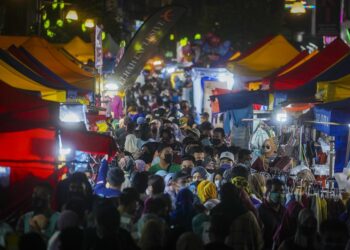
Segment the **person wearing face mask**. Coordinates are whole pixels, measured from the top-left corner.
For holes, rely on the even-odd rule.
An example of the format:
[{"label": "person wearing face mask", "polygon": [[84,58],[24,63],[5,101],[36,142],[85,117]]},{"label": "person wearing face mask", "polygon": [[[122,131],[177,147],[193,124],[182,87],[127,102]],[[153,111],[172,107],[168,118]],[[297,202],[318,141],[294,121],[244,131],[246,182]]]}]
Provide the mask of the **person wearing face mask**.
[{"label": "person wearing face mask", "polygon": [[226,152],[221,153],[220,158],[220,168],[222,171],[226,171],[232,168],[234,164],[235,158],[234,160],[234,155],[230,152],[226,151]]},{"label": "person wearing face mask", "polygon": [[213,180],[215,185],[218,192],[219,193],[220,193],[221,187],[223,183],[223,175],[222,171],[216,171],[213,176]]},{"label": "person wearing face mask", "polygon": [[247,149],[240,149],[238,153],[238,165],[241,166],[245,167],[249,170],[251,166],[251,162],[252,158],[251,155],[251,151]]},{"label": "person wearing face mask", "polygon": [[211,123],[207,121],[208,122],[203,122],[199,127],[199,128],[201,132],[201,136],[200,138],[202,145],[207,146],[212,146],[211,138],[212,136],[212,131],[213,127]]},{"label": "person wearing face mask", "polygon": [[269,179],[266,184],[267,189],[266,193],[266,197],[261,205],[258,209],[259,217],[262,221],[264,226],[264,235],[263,235],[265,243],[265,249],[271,249],[273,246],[273,237],[282,221],[283,216],[285,212],[285,209],[283,205],[283,182],[278,179]]},{"label": "person wearing face mask", "polygon": [[191,148],[190,153],[194,158],[195,160],[195,166],[199,166],[203,167],[204,165],[205,156],[204,149],[200,146],[196,146]]},{"label": "person wearing face mask", "polygon": [[220,154],[219,155],[223,152],[228,151],[228,148],[225,142],[225,132],[223,128],[216,128],[213,130],[213,134],[212,139],[211,141],[214,148],[216,152],[216,154]]},{"label": "person wearing face mask", "polygon": [[195,167],[195,160],[193,156],[191,155],[186,155],[182,157],[182,161],[181,166],[182,171],[189,171],[190,174],[191,170]]},{"label": "person wearing face mask", "polygon": [[253,164],[252,164],[251,168],[259,172],[268,172],[272,163],[275,158],[276,148],[276,146],[273,139],[272,138],[268,138],[270,139],[265,140],[262,146],[261,151],[261,156],[257,158]]},{"label": "person wearing face mask", "polygon": [[168,172],[169,173],[175,173],[180,171],[181,170],[181,166],[173,163],[173,151],[171,147],[165,144],[163,144],[161,143],[158,147],[157,152],[159,156],[160,161],[159,163],[152,166],[149,170],[149,172],[153,174],[160,170],[164,170]]},{"label": "person wearing face mask", "polygon": [[33,191],[32,200],[32,211],[25,214],[19,219],[16,230],[18,232],[26,234],[26,233],[35,232],[41,234],[44,238],[48,239],[55,233],[57,221],[59,217],[59,213],[52,210],[51,205],[52,188],[49,183],[43,183],[36,186]]}]

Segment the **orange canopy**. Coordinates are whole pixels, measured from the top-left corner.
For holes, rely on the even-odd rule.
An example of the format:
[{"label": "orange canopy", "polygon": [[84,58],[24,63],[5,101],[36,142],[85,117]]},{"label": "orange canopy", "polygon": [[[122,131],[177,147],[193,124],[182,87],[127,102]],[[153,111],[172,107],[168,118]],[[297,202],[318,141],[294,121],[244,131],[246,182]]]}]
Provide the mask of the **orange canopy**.
[{"label": "orange canopy", "polygon": [[94,88],[94,80],[93,75],[87,72],[82,69],[77,65],[66,57],[53,46],[43,39],[36,37],[32,37],[23,43],[22,46],[27,50],[37,59],[55,73],[72,85],[76,86],[76,87],[92,91]]}]

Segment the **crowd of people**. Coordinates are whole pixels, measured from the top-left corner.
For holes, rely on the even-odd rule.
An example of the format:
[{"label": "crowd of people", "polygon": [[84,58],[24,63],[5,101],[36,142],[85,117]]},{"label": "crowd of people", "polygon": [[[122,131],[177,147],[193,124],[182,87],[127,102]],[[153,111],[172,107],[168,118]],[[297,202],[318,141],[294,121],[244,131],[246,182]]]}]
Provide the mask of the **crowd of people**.
[{"label": "crowd of people", "polygon": [[[294,249],[326,250],[347,249],[350,206],[339,212],[339,216],[320,222],[311,205],[293,197],[287,197],[288,184],[276,177],[254,170],[250,150],[234,146],[234,140],[229,144],[224,129],[218,125],[213,125],[209,120],[209,114],[203,113],[197,121],[192,104],[182,98],[184,93],[167,88],[155,80],[134,87],[127,97],[128,110],[124,117],[118,121],[118,125],[111,128],[119,148],[117,155],[103,157],[99,165],[97,177],[81,172],[72,172],[54,188],[46,183],[40,183],[33,190],[31,210],[19,218],[15,226],[1,223],[0,236],[0,249],[39,250],[43,249],[54,250],[117,250],[132,249],[151,250],[171,249],[182,250],[218,249],[253,250],[277,250]],[[185,82],[179,89],[183,90],[192,83]]]}]

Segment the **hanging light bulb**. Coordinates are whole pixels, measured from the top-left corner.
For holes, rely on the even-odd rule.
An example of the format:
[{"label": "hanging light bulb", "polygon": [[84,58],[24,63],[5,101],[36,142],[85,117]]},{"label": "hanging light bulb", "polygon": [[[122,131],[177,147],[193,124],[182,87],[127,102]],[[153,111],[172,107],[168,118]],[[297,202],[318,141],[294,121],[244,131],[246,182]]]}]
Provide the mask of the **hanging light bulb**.
[{"label": "hanging light bulb", "polygon": [[72,20],[77,21],[78,19],[78,15],[76,11],[74,10],[69,10],[66,16],[67,21],[68,20]]},{"label": "hanging light bulb", "polygon": [[306,10],[304,4],[301,2],[297,1],[293,3],[290,11],[293,14],[302,14],[306,13]]},{"label": "hanging light bulb", "polygon": [[95,23],[93,19],[88,18],[88,19],[85,20],[85,27],[90,28],[94,28],[95,27]]}]

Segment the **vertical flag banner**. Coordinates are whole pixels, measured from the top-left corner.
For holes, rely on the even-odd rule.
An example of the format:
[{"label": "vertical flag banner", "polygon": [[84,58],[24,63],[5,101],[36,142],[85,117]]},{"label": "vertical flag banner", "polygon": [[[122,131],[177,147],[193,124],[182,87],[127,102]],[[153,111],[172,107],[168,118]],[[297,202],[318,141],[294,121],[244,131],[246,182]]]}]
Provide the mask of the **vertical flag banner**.
[{"label": "vertical flag banner", "polygon": [[102,72],[103,62],[103,53],[102,36],[102,29],[97,25],[96,24],[95,33],[95,68],[100,72]]},{"label": "vertical flag banner", "polygon": [[186,11],[186,8],[179,6],[166,6],[154,14],[147,20],[144,23],[136,33],[126,49],[124,54],[116,68],[115,75],[118,83],[124,88],[133,85],[147,60],[152,56],[157,49],[161,40],[169,31]]}]

